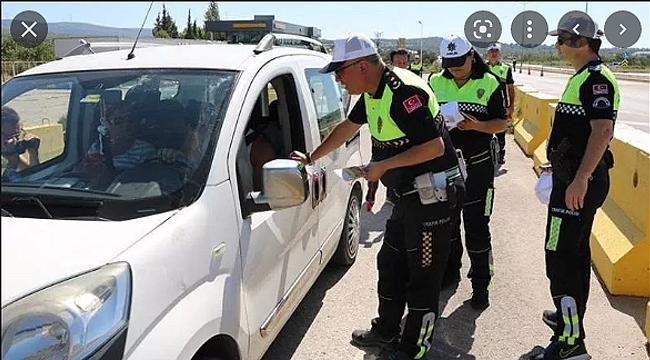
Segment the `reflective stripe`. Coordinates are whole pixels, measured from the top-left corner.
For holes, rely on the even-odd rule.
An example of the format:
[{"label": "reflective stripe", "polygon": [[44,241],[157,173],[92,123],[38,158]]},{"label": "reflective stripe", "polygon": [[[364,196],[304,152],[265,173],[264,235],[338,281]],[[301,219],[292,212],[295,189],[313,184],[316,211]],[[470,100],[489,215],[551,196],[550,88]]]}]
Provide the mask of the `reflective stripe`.
[{"label": "reflective stripe", "polygon": [[432,337],[435,324],[436,316],[435,312],[429,312],[422,317],[422,325],[419,338],[417,342],[417,346],[420,347],[420,350],[414,359],[419,359],[423,358],[430,349],[432,345],[431,342]]},{"label": "reflective stripe", "polygon": [[580,337],[580,331],[579,318],[577,310],[577,306],[576,302],[574,298],[570,296],[564,296],[561,300],[561,305],[562,313],[564,324],[564,328],[563,333],[558,340],[566,342],[569,345],[574,345],[576,340]]},{"label": "reflective stripe", "polygon": [[495,189],[489,188],[487,191],[485,208],[484,215],[485,216],[490,216],[492,212],[493,191]]},{"label": "reflective stripe", "polygon": [[549,237],[548,241],[546,245],[546,250],[552,251],[556,251],[559,240],[560,229],[562,221],[562,219],[558,217],[552,216],[550,226],[549,233]]}]

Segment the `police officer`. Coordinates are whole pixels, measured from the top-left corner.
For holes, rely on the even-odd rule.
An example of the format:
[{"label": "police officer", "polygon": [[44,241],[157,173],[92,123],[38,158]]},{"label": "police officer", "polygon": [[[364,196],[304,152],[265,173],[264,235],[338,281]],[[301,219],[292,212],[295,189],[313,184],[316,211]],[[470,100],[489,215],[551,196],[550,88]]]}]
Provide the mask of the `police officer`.
[{"label": "police officer", "polygon": [[409,68],[412,72],[421,77],[422,75],[423,65],[422,63],[419,55],[415,55],[414,60],[410,65]]},{"label": "police officer", "polygon": [[[429,83],[441,105],[454,100],[465,119],[449,132],[455,147],[462,150],[467,166],[467,194],[462,210],[467,250],[471,264],[469,276],[472,282],[473,291],[471,306],[476,309],[486,309],[489,305],[489,296],[488,287],[492,274],[492,262],[491,239],[489,224],[493,206],[494,190],[493,134],[503,131],[506,125],[506,111],[501,83],[496,76],[489,72],[486,64],[464,36],[452,35],[443,39],[440,46],[443,71],[429,76]],[[460,238],[460,218],[454,228],[451,253],[442,286],[447,286],[460,280],[461,259],[463,250]]]},{"label": "police officer", "polygon": [[[551,296],[557,309],[544,311],[542,320],[553,328],[554,334],[543,356],[544,360],[569,359],[575,360],[590,359],[584,343],[585,333],[583,323],[590,286],[590,235],[596,211],[604,202],[609,190],[609,170],[613,165],[613,155],[609,149],[609,142],[613,135],[616,116],[620,102],[620,94],[615,76],[602,62],[598,54],[602,33],[596,24],[586,14],[581,17],[570,18],[560,22],[557,29],[548,33],[558,38],[555,46],[561,58],[571,63],[576,72],[569,80],[562,96],[558,103],[547,148],[547,156],[551,163],[553,184],[548,210],[545,243],[546,271],[550,284]],[[578,35],[572,30],[576,27],[580,30]]]},{"label": "police officer", "polygon": [[[506,94],[507,118],[511,119],[514,112],[515,91],[513,75],[512,76],[513,71],[508,64],[502,62],[501,55],[501,44],[495,43],[488,47],[487,55],[488,59],[488,66],[491,72],[499,77],[501,81],[505,84],[506,89],[505,94]],[[500,150],[498,162],[500,164],[505,164],[505,159],[506,131],[496,133]]]},{"label": "police officer", "polygon": [[[409,55],[406,49],[400,48],[390,52],[390,61],[392,66],[401,68],[408,69],[409,65]],[[371,211],[376,199],[376,193],[378,189],[378,180],[374,181],[368,182],[368,191],[366,197],[366,202],[365,206],[367,211]],[[386,198],[386,202],[394,206],[395,197],[394,193],[391,189],[387,189]]]},{"label": "police officer", "polygon": [[[385,65],[377,52],[375,45],[367,36],[353,34],[335,41],[332,62],[322,72],[333,72],[350,93],[362,95],[346,120],[338,125],[328,137],[311,153],[292,152],[291,157],[306,163],[314,162],[340,146],[355,134],[363,124],[368,124],[372,142],[372,159],[366,169],[366,179],[370,181],[380,179],[388,188],[395,189],[397,199],[390,218],[387,222],[382,247],[377,257],[378,277],[379,316],[371,321],[370,330],[357,330],[352,333],[352,343],[361,346],[375,346],[396,345],[394,349],[384,352],[381,359],[422,359],[431,347],[435,323],[439,316],[439,292],[442,272],[447,261],[457,198],[463,196],[464,185],[455,150],[443,122],[435,96],[424,80],[407,70]],[[399,328],[406,304],[409,308],[403,331]]]}]

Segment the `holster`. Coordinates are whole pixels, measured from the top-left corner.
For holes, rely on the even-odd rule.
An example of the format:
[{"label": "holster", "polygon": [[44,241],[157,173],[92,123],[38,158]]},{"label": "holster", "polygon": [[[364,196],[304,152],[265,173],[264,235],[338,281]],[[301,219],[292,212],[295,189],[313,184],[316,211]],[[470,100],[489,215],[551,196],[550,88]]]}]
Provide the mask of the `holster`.
[{"label": "holster", "polygon": [[569,185],[573,180],[577,168],[572,163],[568,156],[566,155],[571,146],[568,138],[564,138],[560,143],[557,148],[551,150],[549,157],[553,170],[553,172],[557,179]]},{"label": "holster", "polygon": [[464,182],[462,178],[458,177],[454,179],[448,179],[446,188],[447,192],[447,200],[451,207],[462,207],[465,199],[465,191]]}]

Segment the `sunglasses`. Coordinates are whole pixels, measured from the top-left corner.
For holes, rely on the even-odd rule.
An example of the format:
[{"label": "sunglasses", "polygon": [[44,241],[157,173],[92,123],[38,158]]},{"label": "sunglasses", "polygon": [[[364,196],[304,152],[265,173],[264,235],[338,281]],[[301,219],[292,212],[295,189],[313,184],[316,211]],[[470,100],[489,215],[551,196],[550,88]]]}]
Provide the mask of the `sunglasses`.
[{"label": "sunglasses", "polygon": [[340,68],[336,70],[335,71],[335,75],[339,77],[342,72],[342,71],[362,61],[364,59],[359,59]]},{"label": "sunglasses", "polygon": [[578,39],[578,37],[577,36],[573,36],[569,35],[571,36],[557,36],[557,44],[560,45],[565,45],[574,44]]}]

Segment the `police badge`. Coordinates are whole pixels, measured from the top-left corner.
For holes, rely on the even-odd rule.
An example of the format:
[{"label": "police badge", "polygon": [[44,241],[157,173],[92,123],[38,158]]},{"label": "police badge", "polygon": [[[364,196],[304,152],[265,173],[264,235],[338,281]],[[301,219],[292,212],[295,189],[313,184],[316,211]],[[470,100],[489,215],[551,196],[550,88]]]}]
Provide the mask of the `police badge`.
[{"label": "police badge", "polygon": [[481,99],[485,93],[485,89],[481,88],[480,87],[477,91],[477,95],[478,99]]},{"label": "police badge", "polygon": [[377,125],[377,129],[378,133],[381,133],[383,125],[383,121],[381,117],[378,117]]}]

